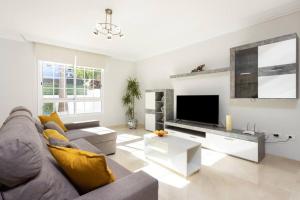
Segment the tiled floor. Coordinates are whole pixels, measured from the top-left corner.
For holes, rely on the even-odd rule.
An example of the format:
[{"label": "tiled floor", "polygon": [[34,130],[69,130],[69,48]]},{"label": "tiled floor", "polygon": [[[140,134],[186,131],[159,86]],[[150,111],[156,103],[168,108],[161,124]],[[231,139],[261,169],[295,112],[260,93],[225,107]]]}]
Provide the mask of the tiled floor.
[{"label": "tiled floor", "polygon": [[155,164],[144,158],[143,147],[143,135],[148,132],[142,129],[130,130],[124,128],[116,129],[118,133],[117,148],[117,153],[111,157],[119,163],[132,171],[136,171],[143,170],[159,180],[159,199],[164,200],[249,200],[300,200],[300,162],[289,160],[275,156],[267,155],[263,161],[259,164],[254,163],[205,149],[202,149],[202,168],[199,172],[186,179],[161,166]]}]

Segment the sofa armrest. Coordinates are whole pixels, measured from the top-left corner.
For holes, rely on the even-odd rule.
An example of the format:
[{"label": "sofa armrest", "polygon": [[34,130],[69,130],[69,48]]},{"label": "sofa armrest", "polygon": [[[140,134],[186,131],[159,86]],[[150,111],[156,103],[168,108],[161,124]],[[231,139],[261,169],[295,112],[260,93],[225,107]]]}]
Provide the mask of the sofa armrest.
[{"label": "sofa armrest", "polygon": [[64,124],[67,129],[69,130],[80,129],[87,128],[98,127],[100,126],[100,122],[96,120],[92,120],[94,121],[90,121],[76,122],[68,123]]},{"label": "sofa armrest", "polygon": [[112,183],[94,190],[79,197],[74,200],[158,200],[158,182],[156,179],[141,171],[136,173],[135,173],[120,179]]}]

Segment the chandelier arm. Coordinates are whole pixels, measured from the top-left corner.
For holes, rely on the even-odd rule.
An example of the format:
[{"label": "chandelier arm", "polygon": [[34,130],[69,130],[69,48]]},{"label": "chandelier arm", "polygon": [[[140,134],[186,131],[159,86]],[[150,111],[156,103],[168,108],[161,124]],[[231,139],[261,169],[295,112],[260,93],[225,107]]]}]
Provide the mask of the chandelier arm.
[{"label": "chandelier arm", "polygon": [[107,22],[108,14],[106,13],[105,25],[105,29],[107,29]]},{"label": "chandelier arm", "polygon": [[112,11],[111,9],[107,9],[105,10],[106,14],[105,19],[105,23],[98,23],[99,27],[96,26],[96,32],[93,33],[97,35],[99,34],[99,33],[104,35],[107,36],[107,39],[111,39],[113,35],[114,36],[118,36],[122,37],[123,35],[121,31],[120,27],[112,23]]},{"label": "chandelier arm", "polygon": [[112,15],[110,15],[110,31],[112,31]]}]

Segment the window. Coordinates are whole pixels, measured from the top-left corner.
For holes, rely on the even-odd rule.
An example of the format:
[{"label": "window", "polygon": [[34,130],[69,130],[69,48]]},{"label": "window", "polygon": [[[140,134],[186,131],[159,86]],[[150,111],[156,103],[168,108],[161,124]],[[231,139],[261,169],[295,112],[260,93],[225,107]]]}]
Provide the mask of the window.
[{"label": "window", "polygon": [[56,111],[62,114],[79,114],[88,113],[101,112],[101,86],[102,70],[98,68],[95,68],[83,66],[74,66],[70,64],[61,64],[49,62],[41,61],[40,63],[41,69],[42,84],[41,82],[42,90],[42,114],[48,114],[54,111]]}]

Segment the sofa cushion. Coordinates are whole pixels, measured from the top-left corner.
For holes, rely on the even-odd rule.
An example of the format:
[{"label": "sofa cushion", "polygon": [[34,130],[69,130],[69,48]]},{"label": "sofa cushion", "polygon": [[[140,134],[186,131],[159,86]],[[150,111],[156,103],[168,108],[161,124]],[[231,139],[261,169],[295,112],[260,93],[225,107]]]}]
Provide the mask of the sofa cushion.
[{"label": "sofa cushion", "polygon": [[11,120],[15,118],[26,118],[32,122],[33,124],[34,120],[31,115],[31,114],[26,111],[21,110],[19,111],[15,111],[10,115],[7,117],[3,124],[4,125],[6,124]]},{"label": "sofa cushion", "polygon": [[45,122],[44,127],[47,129],[51,129],[55,130],[61,134],[65,136],[65,132],[64,131],[57,123],[53,121],[50,121],[46,123]]},{"label": "sofa cushion", "polygon": [[100,126],[100,122],[97,120],[93,120],[89,121],[80,121],[68,123],[65,124],[65,126],[68,130],[81,129],[87,128],[98,127]]},{"label": "sofa cushion", "polygon": [[71,180],[78,188],[82,193],[88,192],[96,188],[110,183],[114,181],[114,177],[111,171],[107,166],[105,156],[82,150],[78,149],[67,148],[54,146],[49,145],[49,149],[52,154],[61,167],[65,172]]},{"label": "sofa cushion", "polygon": [[111,130],[104,127],[95,127],[93,128],[79,129],[67,131],[67,136],[69,139],[70,140],[74,140],[78,139],[83,138],[94,143],[100,143],[105,141],[116,140],[117,136],[117,133]]},{"label": "sofa cushion", "polygon": [[35,126],[37,130],[39,133],[43,133],[44,129],[44,125],[40,122],[40,120],[35,118],[34,120]]},{"label": "sofa cushion", "polygon": [[113,172],[116,179],[117,180],[127,176],[131,174],[133,173],[124,167],[120,165],[120,164],[113,160],[108,157],[106,157],[107,164],[109,167]]},{"label": "sofa cushion", "polygon": [[[127,169],[108,157],[106,157],[106,160],[109,167],[113,172],[116,179],[119,179],[128,175],[132,174],[132,172],[131,172]],[[78,139],[76,140],[71,141],[78,146],[78,148],[83,150],[92,152],[100,154],[102,154],[101,150],[100,150],[96,147],[84,139]]]},{"label": "sofa cushion", "polygon": [[58,112],[52,112],[49,116],[45,115],[43,115],[39,116],[39,118],[42,124],[44,124],[50,121],[54,121],[57,124],[65,131],[67,131],[67,129],[57,113]]},{"label": "sofa cushion", "polygon": [[17,117],[9,120],[2,128],[0,134],[0,176],[0,183],[8,187],[13,187],[23,183],[36,176],[40,172],[42,165],[42,155],[41,153],[42,145],[35,127],[31,120],[25,117]]},{"label": "sofa cushion", "polygon": [[49,138],[53,138],[65,141],[69,141],[68,138],[67,138],[63,135],[58,132],[58,131],[51,129],[47,129],[43,131],[43,134],[45,138],[49,140]]},{"label": "sofa cushion", "polygon": [[74,187],[58,168],[54,165],[53,165],[51,159],[50,161],[46,155],[43,159],[42,169],[39,174],[34,178],[24,184],[18,186],[9,190],[5,191],[2,195],[5,200],[14,200],[18,199],[27,200],[70,200],[79,197],[79,195],[77,191]]},{"label": "sofa cushion", "polygon": [[48,141],[50,145],[54,146],[58,146],[63,147],[72,148],[79,149],[78,145],[74,144],[73,142],[60,140],[55,138],[51,138],[51,136]]},{"label": "sofa cushion", "polygon": [[102,152],[96,147],[84,139],[76,139],[78,140],[73,140],[72,143],[74,143],[79,149],[95,153],[100,154],[102,154]]}]

